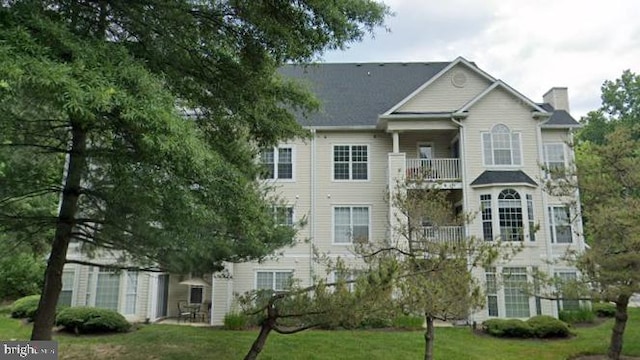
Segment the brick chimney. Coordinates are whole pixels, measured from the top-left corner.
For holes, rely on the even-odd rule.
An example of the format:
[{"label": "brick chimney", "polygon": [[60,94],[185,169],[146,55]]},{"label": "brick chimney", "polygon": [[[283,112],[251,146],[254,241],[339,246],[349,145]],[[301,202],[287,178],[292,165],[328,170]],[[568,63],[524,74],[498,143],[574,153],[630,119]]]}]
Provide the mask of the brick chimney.
[{"label": "brick chimney", "polygon": [[543,101],[552,105],[555,110],[564,110],[568,112],[570,111],[569,107],[568,94],[568,89],[565,87],[553,87],[543,95]]}]

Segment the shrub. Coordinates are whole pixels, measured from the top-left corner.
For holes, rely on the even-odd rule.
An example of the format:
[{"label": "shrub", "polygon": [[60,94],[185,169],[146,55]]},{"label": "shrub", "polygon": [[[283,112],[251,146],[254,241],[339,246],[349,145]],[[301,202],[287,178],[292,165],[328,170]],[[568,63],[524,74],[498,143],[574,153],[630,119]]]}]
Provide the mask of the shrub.
[{"label": "shrub", "polygon": [[559,312],[559,319],[567,323],[573,324],[578,323],[593,323],[595,319],[595,313],[587,308],[582,308],[578,310],[564,310]]},{"label": "shrub", "polygon": [[83,334],[90,333],[125,332],[130,329],[131,325],[123,316],[114,310],[89,307],[69,307],[61,310],[57,316],[56,325],[63,326],[65,330]]},{"label": "shrub", "polygon": [[19,299],[14,302],[11,307],[11,317],[16,318],[26,318],[32,321],[35,316],[40,298],[40,295],[31,295]]},{"label": "shrub", "polygon": [[533,330],[529,324],[521,320],[515,319],[491,319],[483,322],[483,327],[484,331],[493,336],[500,337],[508,337],[526,338],[534,336]]},{"label": "shrub", "polygon": [[5,299],[16,299],[39,292],[44,278],[44,270],[46,265],[44,260],[36,259],[32,255],[19,253],[10,257],[0,257],[0,300]]},{"label": "shrub", "polygon": [[539,338],[553,338],[566,337],[570,335],[569,329],[566,323],[560,320],[550,316],[542,315],[538,315],[540,316],[535,316],[527,320],[526,323],[531,327],[533,331],[533,335]]},{"label": "shrub", "polygon": [[387,328],[392,326],[392,321],[390,318],[378,316],[366,316],[360,324],[360,328],[369,329],[374,328],[372,329],[379,328]]},{"label": "shrub", "polygon": [[402,315],[393,319],[393,327],[403,329],[413,330],[422,329],[424,322],[424,318],[419,316],[406,315]]},{"label": "shrub", "polygon": [[599,317],[614,317],[615,315],[616,309],[614,304],[608,303],[593,303],[592,306],[592,311]]},{"label": "shrub", "polygon": [[227,313],[224,318],[224,328],[228,330],[242,330],[246,328],[249,322],[249,320],[247,316],[241,313],[235,313]]}]

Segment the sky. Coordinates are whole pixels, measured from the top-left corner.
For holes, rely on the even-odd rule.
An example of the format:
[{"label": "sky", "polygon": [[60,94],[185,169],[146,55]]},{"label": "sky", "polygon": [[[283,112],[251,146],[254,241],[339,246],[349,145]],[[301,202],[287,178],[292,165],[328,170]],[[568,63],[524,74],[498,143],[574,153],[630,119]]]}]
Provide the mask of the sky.
[{"label": "sky", "polygon": [[568,87],[571,114],[577,119],[600,106],[601,85],[606,80],[615,80],[627,69],[640,74],[640,1],[633,0],[384,0],[394,14],[385,22],[390,31],[380,28],[371,36],[343,51],[326,52],[321,58],[327,62],[413,62],[450,61],[461,56],[474,63],[494,77],[502,80],[536,102],[542,102],[542,95],[553,86]]}]

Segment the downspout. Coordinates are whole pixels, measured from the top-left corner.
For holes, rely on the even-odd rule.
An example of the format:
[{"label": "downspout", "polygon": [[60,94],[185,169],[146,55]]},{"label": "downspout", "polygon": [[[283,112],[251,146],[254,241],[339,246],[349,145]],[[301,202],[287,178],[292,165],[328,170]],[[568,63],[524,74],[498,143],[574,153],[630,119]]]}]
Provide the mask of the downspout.
[{"label": "downspout", "polygon": [[[467,190],[467,176],[466,161],[463,160],[466,156],[466,137],[465,126],[452,115],[451,120],[454,124],[458,125],[460,130],[459,143],[460,148],[459,151],[460,156],[461,178],[462,183],[463,205],[463,211],[468,213],[469,209],[469,204]],[[475,314],[471,313],[468,320],[468,323],[473,324],[475,321]],[[468,262],[468,266],[470,273],[473,269],[471,268],[470,259]],[[465,236],[466,236],[468,224],[464,224],[465,229]]]},{"label": "downspout", "polygon": [[317,189],[316,168],[316,149],[317,144],[316,141],[316,129],[311,129],[312,138],[311,136],[310,163],[310,206],[309,223],[310,227],[309,256],[309,284],[313,284],[315,275],[314,252],[316,233],[316,193]]}]

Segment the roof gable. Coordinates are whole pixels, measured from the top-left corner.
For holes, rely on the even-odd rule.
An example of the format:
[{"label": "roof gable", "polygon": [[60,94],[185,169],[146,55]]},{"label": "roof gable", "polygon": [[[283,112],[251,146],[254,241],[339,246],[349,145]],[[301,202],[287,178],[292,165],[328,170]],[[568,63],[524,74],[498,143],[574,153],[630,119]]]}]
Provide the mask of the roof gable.
[{"label": "roof gable", "polygon": [[478,102],[490,93],[495,90],[499,88],[504,90],[511,95],[525,104],[532,108],[532,110],[543,113],[546,113],[546,110],[541,107],[537,104],[529,99],[525,96],[505,83],[501,80],[497,80],[490,85],[490,86],[480,93],[459,109],[456,112],[460,113],[468,111],[472,107]]},{"label": "roof gable", "polygon": [[422,92],[428,87],[441,78],[450,71],[457,66],[462,65],[478,74],[481,77],[486,79],[491,82],[496,81],[492,76],[480,69],[472,63],[462,57],[457,57],[454,61],[450,63],[439,72],[432,77],[392,107],[386,111],[383,115],[389,115],[395,112],[416,96]]}]

